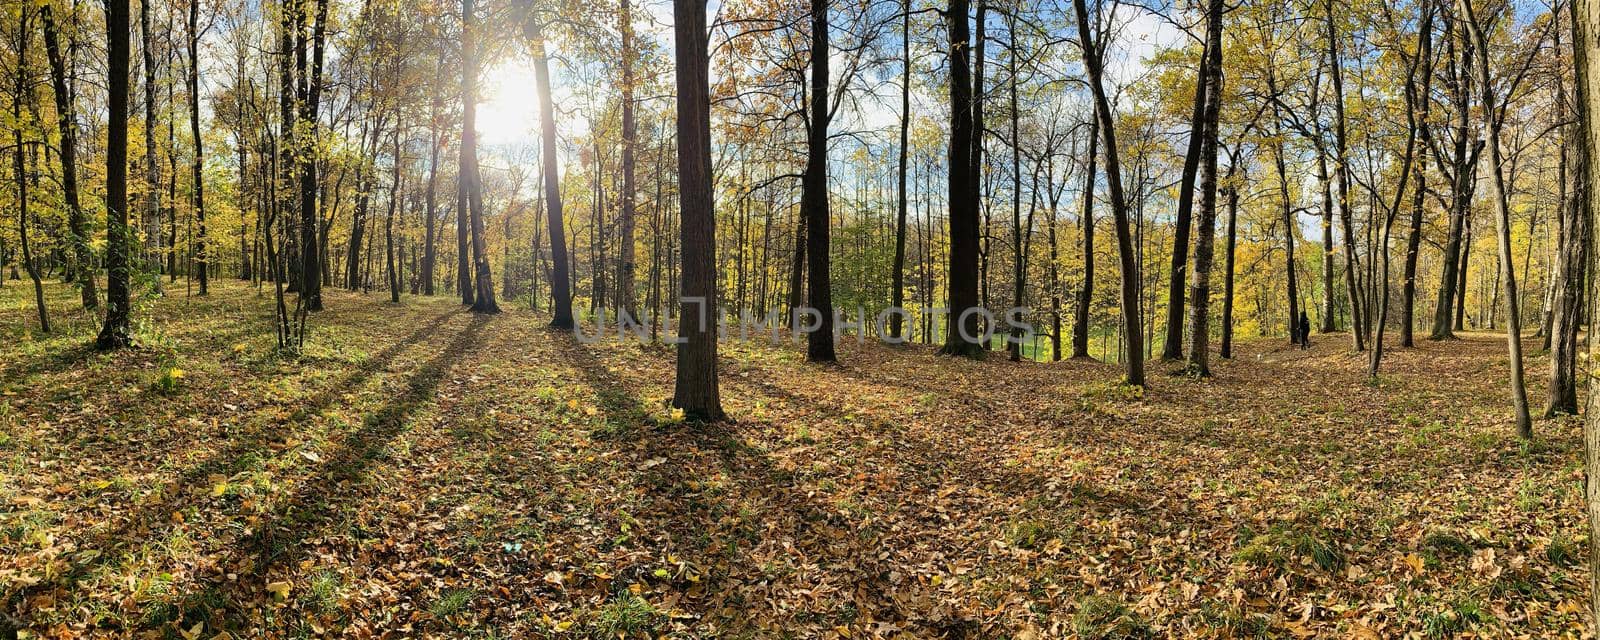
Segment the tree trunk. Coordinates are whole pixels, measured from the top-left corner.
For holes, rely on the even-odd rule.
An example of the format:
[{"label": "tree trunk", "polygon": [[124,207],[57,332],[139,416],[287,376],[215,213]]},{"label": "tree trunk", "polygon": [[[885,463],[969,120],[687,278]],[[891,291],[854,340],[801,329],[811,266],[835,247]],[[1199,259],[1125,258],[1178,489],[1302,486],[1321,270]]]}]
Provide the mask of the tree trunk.
[{"label": "tree trunk", "polygon": [[674,19],[680,215],[680,230],[683,249],[683,294],[679,327],[680,343],[677,350],[676,377],[673,405],[695,420],[716,421],[724,417],[719,395],[715,311],[717,307],[715,221],[711,167],[709,69],[706,0],[674,0]]},{"label": "tree trunk", "polygon": [[1142,333],[1142,301],[1138,262],[1134,251],[1133,236],[1122,183],[1122,170],[1115,135],[1115,120],[1103,82],[1102,57],[1103,45],[1090,36],[1090,20],[1084,0],[1074,0],[1083,57],[1102,135],[1106,165],[1106,180],[1118,241],[1121,278],[1121,293],[1124,331],[1127,349],[1125,384],[1142,387],[1145,383],[1144,368],[1144,337]]},{"label": "tree trunk", "polygon": [[1217,197],[1217,155],[1222,76],[1222,36],[1223,0],[1209,0],[1207,14],[1207,44],[1205,48],[1204,75],[1210,78],[1203,85],[1205,89],[1203,115],[1194,134],[1201,136],[1199,189],[1200,201],[1196,223],[1198,227],[1195,243],[1195,267],[1190,295],[1192,299],[1188,364],[1191,373],[1203,377],[1209,377],[1209,326],[1210,272],[1213,264]]},{"label": "tree trunk", "polygon": [[1075,308],[1072,347],[1072,359],[1087,359],[1091,357],[1088,351],[1090,334],[1091,310],[1095,271],[1094,264],[1094,234],[1095,230],[1094,211],[1094,191],[1096,180],[1096,162],[1098,155],[1099,135],[1099,118],[1091,118],[1087,153],[1084,157],[1086,165],[1082,196],[1082,211],[1080,219],[1082,234],[1084,271],[1082,284],[1077,292]]},{"label": "tree trunk", "polygon": [[1417,150],[1418,165],[1414,173],[1416,183],[1412,201],[1412,212],[1409,224],[1402,299],[1400,345],[1406,348],[1414,347],[1416,282],[1427,188],[1426,154],[1432,147],[1429,120],[1433,69],[1432,24],[1431,19],[1419,35],[1418,63],[1420,67],[1421,88],[1416,97],[1416,122],[1414,126],[1418,137]]},{"label": "tree trunk", "polygon": [[107,312],[104,323],[96,341],[96,347],[103,350],[128,346],[131,342],[130,320],[129,261],[129,244],[131,240],[127,227],[127,162],[129,47],[129,0],[106,0],[108,113],[106,167],[108,249],[107,254]]},{"label": "tree trunk", "polygon": [[396,268],[394,236],[394,223],[399,195],[403,164],[400,129],[397,125],[394,135],[394,168],[385,223],[386,270],[391,302],[400,303],[400,278]]},{"label": "tree trunk", "polygon": [[1320,184],[1322,199],[1321,224],[1322,236],[1322,267],[1321,274],[1323,293],[1320,329],[1321,333],[1331,333],[1337,330],[1337,313],[1334,289],[1335,253],[1333,228],[1335,218],[1332,195],[1327,168],[1326,154],[1319,151],[1317,155],[1317,177]]},{"label": "tree trunk", "polygon": [[[319,106],[321,95],[328,8],[328,0],[316,0],[316,15],[311,37],[312,59],[308,77],[301,78],[306,90],[299,116],[307,136],[298,150],[300,163],[299,179],[301,218],[301,285],[300,294],[306,311],[322,311],[321,281],[324,268],[321,261],[317,208],[318,162],[320,155],[320,144],[318,132]],[[305,48],[303,44],[297,48],[297,62],[300,69],[305,69]],[[304,22],[304,0],[297,0],[297,16]]]},{"label": "tree trunk", "polygon": [[[1600,32],[1600,0],[1578,0],[1573,7],[1573,52],[1576,81],[1575,99],[1580,147],[1575,169],[1578,185],[1591,185],[1596,164],[1600,159],[1600,129],[1593,125],[1594,105],[1600,104],[1600,58],[1594,56]],[[1595,393],[1588,396],[1588,409],[1583,429],[1586,475],[1585,485],[1586,509],[1591,540],[1600,539],[1600,411],[1595,410]],[[1600,619],[1600,569],[1600,545],[1590,544],[1589,549],[1590,587],[1590,620]],[[1600,206],[1600,189],[1591,188],[1578,190],[1578,214],[1587,224],[1592,222],[1594,213]],[[1590,340],[1590,362],[1600,361],[1600,341]],[[1600,279],[1595,279],[1587,292],[1591,299],[1600,293]]]},{"label": "tree trunk", "polygon": [[1209,40],[1204,44],[1197,68],[1190,134],[1179,189],[1179,198],[1174,229],[1174,243],[1168,291],[1167,329],[1161,358],[1165,360],[1178,360],[1183,358],[1184,314],[1185,307],[1184,286],[1188,264],[1192,214],[1195,192],[1196,173],[1201,159],[1206,102],[1212,77],[1207,65]]},{"label": "tree trunk", "polygon": [[[1375,319],[1368,368],[1368,377],[1376,380],[1382,362],[1390,295],[1390,241],[1393,225],[1407,193],[1408,182],[1414,171],[1420,174],[1421,168],[1412,165],[1417,156],[1417,146],[1420,129],[1425,126],[1425,120],[1418,120],[1419,101],[1426,101],[1429,95],[1426,80],[1418,87],[1418,68],[1429,50],[1432,25],[1432,5],[1425,0],[1421,7],[1422,14],[1418,34],[1418,56],[1412,60],[1404,90],[1404,98],[1408,127],[1406,147],[1401,160],[1401,170],[1392,206],[1387,207],[1377,248],[1381,264],[1376,287],[1379,293],[1377,303],[1379,310]],[[1422,195],[1420,190],[1413,195],[1415,207],[1420,209]],[[1420,217],[1420,213],[1414,213],[1414,217]]]},{"label": "tree trunk", "polygon": [[[145,242],[146,259],[150,269],[158,274],[162,267],[161,252],[161,231],[162,221],[160,195],[160,180],[155,124],[156,120],[155,107],[156,77],[154,51],[154,42],[150,29],[149,2],[141,2],[139,16],[141,33],[144,89],[143,102],[145,121],[144,119],[146,192],[144,196],[146,237]],[[152,280],[158,292],[161,286],[161,279],[157,277]]]},{"label": "tree trunk", "polygon": [[[1561,228],[1557,253],[1554,297],[1550,330],[1551,374],[1548,401],[1544,413],[1546,417],[1578,413],[1577,353],[1579,328],[1583,321],[1583,289],[1587,281],[1590,252],[1588,213],[1585,203],[1591,188],[1582,147],[1574,144],[1575,135],[1568,133],[1563,136],[1560,161],[1560,180],[1567,197],[1560,204]],[[1564,81],[1558,72],[1556,80],[1558,119],[1567,117],[1572,108],[1567,99]],[[1558,51],[1561,37],[1560,13],[1556,10],[1558,24],[1553,31]],[[1568,190],[1569,175],[1580,178]]]},{"label": "tree trunk", "polygon": [[1233,359],[1233,327],[1235,287],[1235,271],[1237,236],[1237,219],[1239,201],[1238,184],[1235,174],[1238,168],[1238,157],[1232,157],[1230,162],[1228,184],[1224,187],[1228,200],[1228,216],[1225,251],[1224,291],[1222,321],[1222,331],[1219,356],[1224,359]]},{"label": "tree trunk", "polygon": [[428,180],[425,191],[424,223],[425,235],[420,277],[423,295],[431,296],[435,294],[435,278],[436,248],[435,235],[437,196],[437,179],[440,147],[439,124],[442,97],[438,93],[431,104],[429,133],[430,147],[430,159]]},{"label": "tree trunk", "polygon": [[620,197],[620,234],[618,250],[619,257],[617,290],[614,298],[618,309],[630,320],[638,318],[634,285],[637,267],[634,235],[636,223],[636,174],[637,132],[634,109],[633,32],[631,5],[630,0],[621,0],[620,27],[622,41],[621,62],[622,81],[621,92],[622,146],[621,155],[622,183]]},{"label": "tree trunk", "polygon": [[1500,261],[1501,277],[1506,304],[1506,327],[1510,366],[1510,380],[1517,435],[1524,440],[1532,438],[1531,423],[1524,382],[1523,360],[1521,338],[1521,311],[1510,236],[1510,205],[1504,174],[1504,163],[1500,146],[1502,118],[1494,113],[1496,102],[1488,64],[1487,45],[1469,0],[1456,0],[1462,11],[1477,59],[1476,71],[1482,106],[1487,113],[1488,135],[1486,145],[1489,150],[1492,194],[1496,208],[1496,227]]},{"label": "tree trunk", "polygon": [[910,28],[911,0],[902,0],[902,43],[903,47],[901,89],[901,107],[898,155],[897,192],[897,219],[895,231],[895,250],[892,268],[892,298],[891,307],[895,310],[890,318],[889,336],[892,341],[903,341],[904,278],[908,204],[907,195],[909,128],[911,119],[910,102],[910,90],[912,78],[912,64],[910,46]]},{"label": "tree trunk", "polygon": [[802,207],[807,223],[807,305],[820,316],[818,328],[807,334],[807,360],[811,362],[833,362],[837,360],[834,341],[834,311],[831,298],[830,249],[831,216],[828,189],[829,175],[827,158],[829,115],[828,99],[830,78],[828,0],[812,0],[811,18],[812,22],[810,110],[808,125],[808,162],[803,178]]},{"label": "tree trunk", "polygon": [[60,138],[61,186],[67,211],[71,250],[69,268],[80,289],[82,306],[86,309],[95,309],[99,305],[92,257],[78,194],[75,115],[67,82],[66,63],[61,49],[51,4],[45,3],[40,6],[44,40],[51,70],[51,81],[57,114],[57,121]]},{"label": "tree trunk", "polygon": [[[274,220],[286,227],[292,218],[296,195],[291,186],[294,182],[296,155],[294,75],[293,56],[297,26],[294,19],[296,11],[288,4],[299,0],[279,0],[280,13],[278,62],[279,88],[279,125],[280,129],[276,179],[273,191],[277,194]],[[275,278],[283,279],[282,283],[292,291],[298,288],[298,281],[290,278],[289,272],[297,269],[299,265],[292,265],[294,236],[285,229],[277,241],[283,244],[274,253],[286,263],[276,265]],[[173,271],[171,259],[172,255],[169,251],[169,271]],[[352,261],[352,271],[356,265]],[[175,243],[169,242],[169,248]]]},{"label": "tree trunk", "polygon": [[979,151],[975,138],[981,134],[975,127],[974,116],[973,83],[970,72],[969,4],[967,0],[950,0],[947,13],[950,47],[949,55],[951,116],[952,120],[949,153],[949,218],[950,250],[948,278],[949,316],[942,354],[979,358],[984,349],[978,327],[978,261],[979,207],[974,155]]},{"label": "tree trunk", "polygon": [[[1061,286],[1059,270],[1059,255],[1057,239],[1057,229],[1059,221],[1059,196],[1061,192],[1053,187],[1050,188],[1051,200],[1049,210],[1048,240],[1050,256],[1048,285],[1051,299],[1051,319],[1052,323],[1051,342],[1051,362],[1061,361],[1063,357],[1062,346],[1063,342],[1062,303]],[[1054,156],[1052,152],[1047,158],[1046,181],[1054,181],[1053,161]]]},{"label": "tree trunk", "polygon": [[1326,9],[1327,47],[1333,91],[1333,101],[1335,113],[1335,139],[1334,172],[1339,212],[1344,233],[1343,243],[1346,266],[1345,278],[1351,315],[1352,341],[1355,349],[1360,352],[1366,348],[1365,339],[1368,328],[1364,320],[1360,289],[1355,277],[1361,268],[1355,249],[1349,190],[1349,170],[1347,154],[1347,140],[1342,77],[1342,64],[1339,53],[1338,36],[1334,15],[1334,0],[1325,0]]},{"label": "tree trunk", "polygon": [[[988,0],[976,0],[971,62],[973,71],[972,109],[973,121],[971,142],[972,150],[968,156],[972,189],[972,199],[975,215],[982,222],[977,227],[977,252],[979,293],[973,308],[988,308],[990,301],[990,289],[992,201],[989,197],[991,186],[985,171],[986,113],[986,61]],[[990,330],[980,314],[972,319],[980,335]],[[981,339],[979,347],[984,353],[992,348],[991,340]],[[959,314],[960,310],[952,308],[952,313]]]},{"label": "tree trunk", "polygon": [[[1010,144],[1012,155],[1012,221],[1013,297],[1011,306],[1018,309],[1024,306],[1026,278],[1026,255],[1024,249],[1024,226],[1021,213],[1022,168],[1019,132],[1019,108],[1017,75],[1016,20],[1014,13],[1007,13],[1007,30],[1012,40],[1007,57],[1008,64],[1010,109]],[[1022,360],[1023,334],[1020,326],[1011,329],[1007,347],[1011,362]]]},{"label": "tree trunk", "polygon": [[[1471,243],[1464,242],[1465,228],[1470,215],[1471,197],[1476,151],[1469,152],[1469,132],[1470,94],[1462,75],[1471,63],[1471,49],[1461,46],[1460,67],[1446,77],[1453,100],[1454,127],[1452,205],[1449,229],[1442,262],[1441,281],[1430,339],[1435,340],[1455,339],[1453,328],[1460,323],[1452,321],[1457,315],[1457,303],[1465,299],[1463,264]],[[1448,38],[1447,43],[1452,58],[1455,54],[1456,38]]]},{"label": "tree trunk", "polygon": [[462,181],[470,211],[470,220],[474,277],[476,288],[472,310],[477,313],[499,313],[488,254],[482,195],[482,188],[476,149],[476,121],[478,66],[476,46],[476,28],[475,0],[463,0],[463,78],[462,82],[463,104],[463,119],[461,149],[461,171],[464,175]]},{"label": "tree trunk", "polygon": [[[207,250],[203,168],[204,146],[200,128],[199,103],[199,67],[198,47],[200,36],[198,28],[198,0],[190,0],[187,14],[188,38],[188,83],[191,133],[194,146],[194,156],[191,164],[194,195],[194,222],[198,230],[194,238],[193,259],[198,268],[198,279],[199,295],[207,295],[209,279],[209,258]],[[191,279],[196,274],[190,273]]]},{"label": "tree trunk", "polygon": [[[15,59],[16,74],[12,101],[13,159],[14,175],[17,187],[18,227],[22,263],[32,282],[41,332],[47,334],[51,332],[39,268],[33,256],[28,232],[29,222],[29,188],[31,180],[27,176],[24,163],[25,153],[23,130],[22,104],[26,96],[30,95],[27,72],[28,33],[31,14],[25,4],[19,11],[18,36],[19,47]],[[44,11],[49,10],[46,4]]]},{"label": "tree trunk", "polygon": [[1280,125],[1276,125],[1278,129],[1274,145],[1274,165],[1277,172],[1281,213],[1285,237],[1286,295],[1288,312],[1287,323],[1292,344],[1299,341],[1297,327],[1298,318],[1300,311],[1296,256],[1296,237],[1295,233],[1297,222],[1290,197],[1289,180],[1287,173],[1285,139]]},{"label": "tree trunk", "polygon": [[592,313],[605,308],[606,285],[605,287],[606,260],[605,239],[605,186],[603,180],[604,168],[602,151],[599,144],[599,136],[591,136],[594,143],[592,157],[594,161],[592,196],[594,197],[591,209],[592,217],[590,227],[591,288],[590,309]]},{"label": "tree trunk", "polygon": [[[570,278],[557,161],[556,129],[548,62],[539,20],[536,18],[530,22],[530,35],[539,101],[541,132],[541,152],[542,176],[551,249],[552,269],[551,288],[553,315],[550,327],[569,331],[575,326],[571,308]],[[679,5],[684,0],[674,0]]]}]

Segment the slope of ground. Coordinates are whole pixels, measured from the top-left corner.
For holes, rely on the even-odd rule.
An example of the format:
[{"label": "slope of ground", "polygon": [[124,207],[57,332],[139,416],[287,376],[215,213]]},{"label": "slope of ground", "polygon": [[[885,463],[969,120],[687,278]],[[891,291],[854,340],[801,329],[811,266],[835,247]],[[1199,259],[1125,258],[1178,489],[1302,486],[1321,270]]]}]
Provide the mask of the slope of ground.
[{"label": "slope of ground", "polygon": [[[1587,547],[1581,512],[1581,442],[1576,421],[1539,422],[1536,444],[1518,444],[1508,419],[1503,338],[1486,334],[1394,352],[1379,383],[1369,385],[1346,337],[1322,336],[1312,351],[1287,351],[1275,340],[1250,341],[1206,383],[1158,374],[1144,395],[1116,386],[1117,369],[1096,363],[1021,364],[946,360],[921,347],[843,344],[840,366],[807,366],[796,349],[757,342],[725,347],[723,399],[735,423],[707,428],[680,424],[668,407],[673,363],[669,349],[614,342],[583,345],[524,310],[477,318],[444,298],[394,304],[332,291],[301,359],[273,357],[267,300],[239,283],[220,283],[209,299],[175,296],[139,303],[141,349],[107,355],[85,349],[95,327],[60,286],[50,290],[58,333],[37,336],[29,292],[8,282],[0,296],[0,609],[30,637],[543,637],[862,638],[1551,637],[1581,634]],[[1543,380],[1544,359],[1533,357],[1529,380]]]}]

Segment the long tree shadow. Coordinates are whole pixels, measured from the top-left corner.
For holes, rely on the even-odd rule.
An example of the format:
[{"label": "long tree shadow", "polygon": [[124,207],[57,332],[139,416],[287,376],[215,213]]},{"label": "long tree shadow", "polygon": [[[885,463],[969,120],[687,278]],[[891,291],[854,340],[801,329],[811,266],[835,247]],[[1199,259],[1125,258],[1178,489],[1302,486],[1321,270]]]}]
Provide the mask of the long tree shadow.
[{"label": "long tree shadow", "polygon": [[[869,426],[881,435],[889,435],[897,445],[895,463],[920,474],[927,490],[937,490],[939,486],[954,483],[967,488],[980,488],[991,493],[1020,499],[1034,497],[1044,488],[1052,484],[1052,479],[1038,472],[1001,464],[980,455],[978,447],[966,446],[958,438],[954,443],[935,440],[889,420],[878,420]],[[752,375],[729,377],[734,384],[748,387],[770,398],[781,399],[793,405],[814,407],[825,418],[836,418],[861,414],[863,407],[847,405],[833,400],[805,395],[771,381],[757,371],[737,366],[732,372],[746,372]],[[1088,511],[1106,515],[1116,512],[1138,512],[1157,502],[1152,498],[1076,483],[1070,489],[1072,501]],[[936,410],[949,418],[943,422],[950,425],[978,420],[977,416],[994,416],[994,399],[986,397],[963,397],[957,394],[939,396]],[[864,382],[871,382],[874,378],[858,378]]]},{"label": "long tree shadow", "polygon": [[37,377],[61,372],[78,367],[92,360],[100,353],[87,343],[79,343],[60,350],[52,350],[33,358],[17,358],[0,366],[0,380],[9,385],[25,386]]},{"label": "long tree shadow", "polygon": [[302,423],[320,413],[354,387],[364,384],[371,376],[390,367],[398,356],[437,333],[441,326],[462,311],[452,310],[437,317],[369,359],[348,374],[322,388],[317,394],[301,404],[291,416],[281,422],[264,421],[236,436],[229,444],[183,472],[172,483],[175,487],[133,510],[121,525],[75,541],[75,548],[96,552],[91,559],[79,561],[56,580],[46,580],[12,591],[5,599],[6,619],[0,617],[0,639],[17,637],[17,632],[29,623],[30,612],[18,609],[33,596],[58,587],[68,587],[95,574],[101,568],[123,560],[141,543],[157,536],[162,529],[174,526],[171,515],[185,505],[198,502],[205,497],[206,480],[214,475],[232,475],[275,442],[281,442],[294,435],[286,427]]},{"label": "long tree shadow", "polygon": [[[671,488],[685,484],[695,449],[716,453],[723,471],[737,487],[734,499],[763,502],[788,517],[763,517],[768,529],[755,535],[759,541],[793,540],[798,548],[827,551],[813,558],[827,579],[852,586],[858,592],[868,594],[879,619],[924,616],[918,623],[942,638],[976,637],[979,628],[975,620],[955,616],[931,617],[929,612],[910,612],[893,599],[897,590],[888,561],[882,554],[880,532],[861,530],[830,499],[829,491],[808,491],[794,472],[781,467],[772,456],[745,439],[731,422],[706,424],[682,424],[640,428],[616,439],[616,448],[635,457],[676,459],[676,463],[655,465],[640,475],[658,514],[667,519],[658,529],[707,533],[703,505],[679,495]],[[630,391],[632,385],[602,364],[586,347],[568,341],[560,351],[588,387],[594,389],[605,412],[629,421],[643,420],[648,411]],[[748,587],[752,596],[768,578],[746,558],[721,558],[728,574],[706,576],[708,590],[732,593],[735,599],[746,596],[739,592]],[[717,565],[718,545],[706,536],[698,553],[708,566]],[[733,382],[761,392],[776,390],[743,380]],[[833,612],[811,611],[804,615],[817,620]],[[822,407],[824,411],[843,413],[838,407]],[[725,359],[719,364],[727,369],[733,363]],[[756,601],[744,601],[743,606],[756,606]]]},{"label": "long tree shadow", "polygon": [[[189,309],[166,310],[160,315],[145,319],[160,332],[155,342],[199,336],[210,344],[226,345],[252,335],[263,335],[269,331],[269,322],[263,314],[254,314],[247,311],[212,308],[207,311],[210,322],[197,323],[193,315],[181,313]],[[70,336],[73,341],[64,348],[49,350],[34,357],[14,358],[7,362],[0,363],[0,382],[11,384],[26,385],[42,376],[58,374],[95,361],[112,361],[117,355],[97,350],[93,345],[93,334],[72,334],[69,327],[58,331],[54,337]],[[98,318],[90,317],[88,323],[90,330],[98,326]],[[136,354],[148,352],[146,348],[136,344],[132,352]],[[74,310],[73,314],[86,313]]]},{"label": "long tree shadow", "polygon": [[[0,373],[7,384],[29,389],[26,399],[30,405],[49,408],[74,405],[89,390],[79,383],[53,384],[53,376],[88,365],[109,365],[124,369],[151,370],[169,356],[164,350],[135,348],[125,354],[110,354],[98,351],[88,344],[75,344],[65,349],[20,364]],[[186,348],[225,351],[228,346],[248,337],[262,335],[271,329],[266,322],[237,322],[224,318],[204,327],[168,336],[177,339],[198,335],[204,340],[204,344],[190,344]],[[161,395],[145,393],[132,397],[118,397],[118,407],[125,412],[134,411],[161,399]],[[58,429],[69,429],[67,425],[57,424]]]},{"label": "long tree shadow", "polygon": [[346,436],[298,486],[296,491],[282,500],[249,535],[232,543],[228,554],[216,566],[236,572],[233,577],[210,576],[211,583],[201,588],[224,595],[225,606],[220,619],[225,623],[249,620],[252,607],[263,602],[264,579],[276,568],[293,565],[308,553],[307,540],[336,519],[341,507],[358,498],[358,485],[367,470],[382,457],[388,444],[410,426],[412,417],[423,407],[434,402],[437,390],[453,367],[482,344],[483,330],[492,317],[477,314],[468,326],[461,330],[438,355],[419,367],[406,384],[404,390],[380,410],[368,416],[358,430]]}]

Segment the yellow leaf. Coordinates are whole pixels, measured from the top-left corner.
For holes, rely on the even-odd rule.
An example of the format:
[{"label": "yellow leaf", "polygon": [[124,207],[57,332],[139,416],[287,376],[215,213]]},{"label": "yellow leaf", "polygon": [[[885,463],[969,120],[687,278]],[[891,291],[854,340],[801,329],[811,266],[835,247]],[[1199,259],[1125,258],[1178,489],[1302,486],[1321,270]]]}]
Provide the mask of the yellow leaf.
[{"label": "yellow leaf", "polygon": [[1420,575],[1424,572],[1424,563],[1422,558],[1415,553],[1409,553],[1401,559],[1417,574]]},{"label": "yellow leaf", "polygon": [[291,589],[290,583],[282,581],[271,582],[266,585],[266,590],[271,594],[273,598],[279,601],[283,601],[287,599]]}]

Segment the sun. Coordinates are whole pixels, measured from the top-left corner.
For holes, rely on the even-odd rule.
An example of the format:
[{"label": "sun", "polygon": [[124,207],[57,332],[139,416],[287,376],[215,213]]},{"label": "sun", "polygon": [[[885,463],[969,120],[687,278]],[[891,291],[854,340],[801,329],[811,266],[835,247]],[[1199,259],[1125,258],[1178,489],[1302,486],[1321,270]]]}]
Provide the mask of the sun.
[{"label": "sun", "polygon": [[512,59],[503,61],[485,70],[481,87],[481,93],[477,116],[479,138],[485,145],[505,145],[527,143],[538,138],[538,95],[534,74],[530,66],[521,60]]}]

